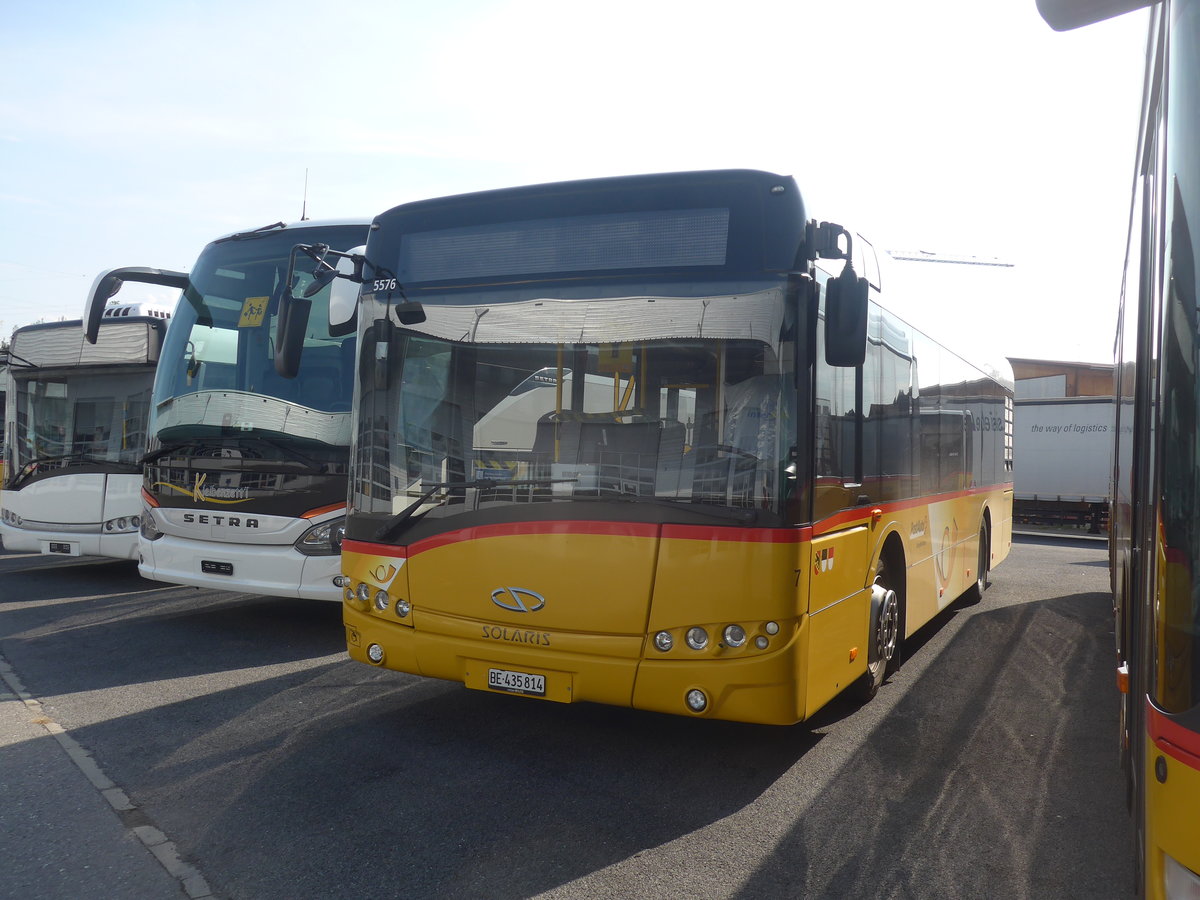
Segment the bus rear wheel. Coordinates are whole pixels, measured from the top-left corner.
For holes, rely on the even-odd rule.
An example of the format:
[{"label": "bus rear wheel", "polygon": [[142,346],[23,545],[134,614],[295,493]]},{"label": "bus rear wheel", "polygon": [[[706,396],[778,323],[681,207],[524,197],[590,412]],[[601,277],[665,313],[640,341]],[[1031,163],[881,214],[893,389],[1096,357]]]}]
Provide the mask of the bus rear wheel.
[{"label": "bus rear wheel", "polygon": [[977,602],[982,600],[987,584],[987,577],[990,565],[989,533],[987,523],[983,522],[980,527],[979,536],[979,543],[975,583],[968,589],[967,597],[970,602]]},{"label": "bus rear wheel", "polygon": [[855,692],[860,702],[866,702],[875,697],[884,681],[897,649],[899,641],[900,600],[891,584],[887,567],[882,564],[872,587],[867,670],[855,684]]}]

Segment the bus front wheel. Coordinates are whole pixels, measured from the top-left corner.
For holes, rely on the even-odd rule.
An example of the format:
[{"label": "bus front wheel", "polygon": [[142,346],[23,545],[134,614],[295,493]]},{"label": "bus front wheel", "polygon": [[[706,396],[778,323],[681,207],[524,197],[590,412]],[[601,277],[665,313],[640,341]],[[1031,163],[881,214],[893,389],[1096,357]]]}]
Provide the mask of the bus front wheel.
[{"label": "bus front wheel", "polygon": [[897,594],[891,584],[887,567],[882,564],[871,590],[871,616],[869,637],[867,670],[859,679],[855,686],[858,698],[864,703],[875,697],[884,681],[891,663],[896,654],[899,641],[900,602]]}]

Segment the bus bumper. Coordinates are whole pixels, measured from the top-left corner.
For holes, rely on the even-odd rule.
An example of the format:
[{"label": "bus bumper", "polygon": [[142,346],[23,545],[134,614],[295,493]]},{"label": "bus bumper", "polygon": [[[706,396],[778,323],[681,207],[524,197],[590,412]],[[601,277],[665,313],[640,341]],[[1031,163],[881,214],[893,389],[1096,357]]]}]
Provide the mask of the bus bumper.
[{"label": "bus bumper", "polygon": [[293,545],[239,544],[182,539],[166,535],[153,542],[142,538],[138,544],[139,573],[145,578],[175,584],[269,596],[341,602],[342,592],[332,581],[340,572],[340,556],[307,556],[298,552]]},{"label": "bus bumper", "polygon": [[36,530],[0,525],[0,536],[5,550],[59,556],[96,556],[119,559],[133,560],[138,558],[137,532],[120,534],[80,533],[62,533],[51,530]]},{"label": "bus bumper", "polygon": [[[614,650],[619,639],[639,656],[554,651],[555,635],[541,632],[518,632],[482,622],[464,624],[461,634],[430,633],[359,610],[347,602],[342,607],[349,655],[357,661],[384,668],[463,683],[468,687],[496,693],[510,693],[490,686],[491,669],[544,677],[546,686],[537,699],[565,702],[585,701],[702,718],[712,718],[764,724],[791,725],[803,717],[804,686],[795,657],[796,639],[773,652],[738,660],[680,661],[641,659],[643,637],[607,638],[605,649]],[[695,689],[703,692],[707,702],[699,712],[687,706],[687,694]]]}]

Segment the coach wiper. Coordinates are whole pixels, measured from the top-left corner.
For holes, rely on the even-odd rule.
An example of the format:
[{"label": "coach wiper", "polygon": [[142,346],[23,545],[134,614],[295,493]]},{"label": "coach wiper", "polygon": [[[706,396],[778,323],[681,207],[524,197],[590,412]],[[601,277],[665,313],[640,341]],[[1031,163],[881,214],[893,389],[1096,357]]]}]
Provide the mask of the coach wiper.
[{"label": "coach wiper", "polygon": [[[393,537],[401,525],[412,517],[420,507],[428,502],[438,492],[444,490],[472,488],[483,491],[494,490],[518,485],[535,486],[542,486],[560,483],[573,483],[577,481],[577,477],[566,478],[520,479],[500,482],[479,479],[468,481],[440,482],[430,485],[424,493],[377,529],[375,536],[375,540],[387,540]],[[423,481],[422,486],[430,484]]]},{"label": "coach wiper", "polygon": [[25,463],[12,479],[12,487],[17,488],[36,474],[40,466],[48,466],[53,463],[59,463],[53,469],[67,468],[71,463],[103,465],[110,465],[114,467],[127,467],[135,473],[141,467],[136,464],[106,459],[81,450],[66,454],[36,457]]}]

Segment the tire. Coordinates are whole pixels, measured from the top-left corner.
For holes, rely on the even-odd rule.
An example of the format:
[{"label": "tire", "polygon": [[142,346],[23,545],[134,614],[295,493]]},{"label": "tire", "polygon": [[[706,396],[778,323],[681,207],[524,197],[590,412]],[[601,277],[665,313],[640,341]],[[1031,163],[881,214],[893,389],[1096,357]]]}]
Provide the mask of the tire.
[{"label": "tire", "polygon": [[979,544],[975,582],[966,593],[967,600],[973,603],[981,601],[987,585],[987,578],[990,567],[990,555],[989,532],[986,522],[980,525]]},{"label": "tire", "polygon": [[891,665],[896,656],[899,643],[900,602],[887,566],[881,562],[872,590],[868,645],[868,660],[867,671],[855,682],[853,689],[859,701],[864,703],[874,698],[887,677]]}]

